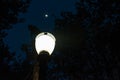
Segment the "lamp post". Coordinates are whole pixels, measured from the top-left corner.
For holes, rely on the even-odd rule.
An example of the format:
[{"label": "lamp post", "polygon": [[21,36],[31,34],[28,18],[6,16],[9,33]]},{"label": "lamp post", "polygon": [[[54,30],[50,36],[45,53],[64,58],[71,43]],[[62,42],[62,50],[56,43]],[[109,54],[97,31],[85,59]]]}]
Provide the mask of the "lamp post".
[{"label": "lamp post", "polygon": [[33,76],[33,80],[45,80],[46,70],[47,63],[49,59],[49,57],[52,53],[54,49],[55,45],[55,41],[56,41],[55,37],[50,33],[46,32],[41,32],[43,33],[38,34],[35,39],[35,48],[38,55],[37,58],[37,62],[34,67]]}]

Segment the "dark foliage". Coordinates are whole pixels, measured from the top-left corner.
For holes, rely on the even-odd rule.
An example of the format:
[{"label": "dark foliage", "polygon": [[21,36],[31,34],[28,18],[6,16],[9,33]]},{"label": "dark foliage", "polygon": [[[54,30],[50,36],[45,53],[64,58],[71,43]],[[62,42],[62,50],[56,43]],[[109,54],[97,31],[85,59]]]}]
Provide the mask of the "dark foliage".
[{"label": "dark foliage", "polygon": [[36,35],[40,33],[41,32],[37,27],[33,25],[29,25],[28,28],[29,32],[30,30],[31,39],[29,44],[24,43],[21,47],[21,50],[25,52],[27,56],[27,59],[25,59],[29,62],[33,62],[35,59],[37,55],[35,48],[35,44],[34,46],[35,42],[35,39]]},{"label": "dark foliage", "polygon": [[57,39],[57,43],[56,50],[60,51],[60,55],[56,55],[51,61],[49,65],[51,66],[48,71],[49,75],[48,76],[49,80],[56,80],[60,79],[65,80],[119,80],[120,78],[120,58],[119,60],[120,54],[120,49],[119,44],[120,46],[120,41],[119,37],[120,31],[119,24],[120,26],[120,1],[118,0],[80,0],[80,1],[76,3],[76,7],[77,11],[75,15],[71,12],[62,12],[61,14],[62,18],[59,18],[55,20],[55,24],[56,28],[55,35]]},{"label": "dark foliage", "polygon": [[17,64],[17,61],[14,66],[11,67],[15,67],[13,71],[11,71],[10,65],[15,55],[14,54],[16,53],[13,53],[9,52],[9,48],[8,47],[4,42],[3,40],[5,39],[3,38],[7,36],[7,33],[5,31],[12,28],[12,25],[17,23],[22,22],[20,21],[24,19],[21,19],[18,17],[20,13],[24,13],[26,12],[28,7],[30,3],[30,0],[0,0],[0,74],[1,74],[0,76],[0,80],[6,80],[10,79],[11,80],[15,79],[16,80],[20,80],[22,79],[18,78],[19,74],[16,73],[19,71],[20,67],[17,67],[21,65]]},{"label": "dark foliage", "polygon": [[[27,77],[24,79],[29,80],[33,80],[34,75],[33,77],[33,72],[37,59],[36,61],[38,54],[36,52],[35,47],[34,43],[35,45],[35,39],[36,35],[40,33],[41,32],[37,27],[33,25],[29,25],[28,28],[29,32],[30,30],[31,39],[29,44],[26,43],[22,44],[21,49],[22,51],[26,53],[26,59],[23,64],[23,67],[26,67],[22,69],[28,70],[30,70],[26,72]],[[27,64],[27,65],[26,66],[26,64]],[[30,69],[27,69],[28,68]],[[45,68],[44,69],[45,71]],[[42,71],[43,71],[43,70],[42,69]]]},{"label": "dark foliage", "polygon": [[0,11],[1,9],[0,16],[0,27],[1,25],[0,29],[9,29],[11,24],[14,24],[20,21],[20,18],[19,20],[18,15],[21,13],[25,13],[26,12],[30,2],[30,0],[0,0]]}]

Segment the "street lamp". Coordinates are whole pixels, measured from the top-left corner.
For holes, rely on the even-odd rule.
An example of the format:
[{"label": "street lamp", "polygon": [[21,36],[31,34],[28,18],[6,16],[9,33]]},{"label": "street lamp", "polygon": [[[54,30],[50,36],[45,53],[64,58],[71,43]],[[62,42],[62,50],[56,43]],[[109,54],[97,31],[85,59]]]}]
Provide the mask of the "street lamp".
[{"label": "street lamp", "polygon": [[50,33],[46,32],[41,32],[43,33],[38,34],[35,39],[35,48],[38,55],[37,59],[37,63],[35,65],[33,73],[33,80],[45,80],[45,75],[46,69],[45,68],[47,64],[48,58],[49,60],[49,55],[51,55],[55,47],[55,42],[56,40],[54,36]]},{"label": "street lamp", "polygon": [[50,33],[46,32],[41,32],[43,33],[38,34],[35,39],[35,47],[38,54],[39,54],[43,51],[45,51],[49,53],[51,55],[53,51],[55,46],[55,42],[56,40],[54,36]]}]

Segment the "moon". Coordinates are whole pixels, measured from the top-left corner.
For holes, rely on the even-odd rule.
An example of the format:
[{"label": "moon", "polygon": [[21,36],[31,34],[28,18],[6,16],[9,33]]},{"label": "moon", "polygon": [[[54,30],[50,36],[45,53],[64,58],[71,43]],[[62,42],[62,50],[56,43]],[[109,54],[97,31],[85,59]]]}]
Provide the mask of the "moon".
[{"label": "moon", "polygon": [[46,19],[48,16],[48,14],[45,14]]}]

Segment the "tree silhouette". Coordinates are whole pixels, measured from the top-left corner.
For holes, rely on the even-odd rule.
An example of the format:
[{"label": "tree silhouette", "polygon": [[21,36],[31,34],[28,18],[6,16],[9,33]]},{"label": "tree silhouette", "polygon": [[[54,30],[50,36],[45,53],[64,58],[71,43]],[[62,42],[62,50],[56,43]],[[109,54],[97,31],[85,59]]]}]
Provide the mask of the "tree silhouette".
[{"label": "tree silhouette", "polygon": [[[101,1],[99,0],[78,0],[80,1],[76,3],[76,15],[71,12],[62,12],[61,14],[62,18],[57,18],[55,21],[55,33],[57,40],[57,44],[56,48],[60,51],[61,55],[63,55],[64,56],[59,59],[54,60],[59,62],[55,63],[60,66],[57,66],[58,70],[55,73],[60,72],[61,66],[64,66],[64,69],[61,70],[65,71],[63,72],[69,76],[70,80],[81,80],[79,79],[86,80],[94,80],[92,79],[99,80],[118,80],[120,79],[119,74],[119,62],[120,64],[119,55],[120,50],[119,45],[119,40],[118,36],[120,33],[119,24],[120,26],[120,12],[119,14],[120,7],[119,3],[120,3],[118,0],[110,0],[112,1],[106,0]],[[49,79],[53,79],[52,73],[54,74],[55,68],[53,68],[48,72],[52,72],[49,74]],[[54,77],[57,76],[56,74]],[[59,63],[62,62],[62,64]]]},{"label": "tree silhouette", "polygon": [[24,20],[18,17],[20,13],[24,13],[26,12],[28,7],[30,3],[30,0],[0,0],[0,72],[2,75],[0,77],[1,80],[14,79],[20,80],[17,78],[17,76],[18,75],[13,72],[15,71],[11,72],[10,66],[12,63],[13,57],[15,56],[14,54],[16,53],[13,53],[9,52],[9,50],[8,46],[4,43],[3,39],[7,36],[6,30],[11,29],[13,24],[15,24],[23,21]]},{"label": "tree silhouette", "polygon": [[[27,59],[27,63],[31,63],[31,62],[35,61],[35,59],[37,55],[35,48],[35,39],[36,35],[40,33],[41,32],[37,27],[33,25],[29,25],[28,28],[29,32],[30,30],[31,40],[29,41],[32,41],[28,44],[24,43],[21,47],[21,50],[25,52],[27,56],[27,57],[26,61]],[[33,64],[32,63],[32,65],[33,65]]]},{"label": "tree silhouette", "polygon": [[[26,73],[24,74],[27,74],[28,77],[25,79],[33,80],[33,74],[34,66],[36,62],[37,57],[36,59],[37,55],[38,56],[35,49],[35,39],[36,35],[40,33],[41,31],[35,26],[31,24],[32,25],[28,25],[28,29],[30,32],[31,39],[29,44],[26,43],[22,44],[21,49],[22,51],[26,53],[26,59],[23,64],[22,64],[24,68],[23,68]],[[29,71],[26,71],[27,70]],[[30,73],[30,74],[29,75],[29,73]]]}]

